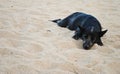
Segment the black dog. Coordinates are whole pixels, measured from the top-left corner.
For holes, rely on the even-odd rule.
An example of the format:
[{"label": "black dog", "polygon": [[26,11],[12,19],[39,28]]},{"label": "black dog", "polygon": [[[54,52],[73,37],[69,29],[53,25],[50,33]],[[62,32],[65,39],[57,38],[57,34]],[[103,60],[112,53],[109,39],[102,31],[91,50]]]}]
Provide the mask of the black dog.
[{"label": "black dog", "polygon": [[57,24],[61,27],[66,27],[71,30],[74,31],[75,31],[75,35],[72,37],[77,40],[80,38],[83,40],[83,48],[85,49],[89,49],[96,43],[101,46],[103,45],[102,40],[101,42],[101,38],[107,31],[108,30],[102,31],[101,25],[97,19],[91,15],[89,15],[84,13],[78,12],[76,12],[67,17],[63,19],[52,20],[52,22],[58,23]]}]

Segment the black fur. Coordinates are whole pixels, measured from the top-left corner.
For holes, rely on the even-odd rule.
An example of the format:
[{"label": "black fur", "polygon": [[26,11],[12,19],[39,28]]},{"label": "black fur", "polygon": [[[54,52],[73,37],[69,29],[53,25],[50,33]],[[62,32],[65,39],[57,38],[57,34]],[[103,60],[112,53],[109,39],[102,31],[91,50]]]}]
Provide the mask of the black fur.
[{"label": "black fur", "polygon": [[101,42],[101,38],[107,31],[108,30],[102,31],[102,28],[100,23],[96,18],[91,15],[79,12],[76,12],[63,19],[59,19],[53,20],[51,21],[54,22],[58,24],[58,26],[62,27],[66,27],[71,30],[74,31],[75,31],[75,35],[72,37],[77,40],[80,38],[82,39],[84,43],[83,44],[83,48],[85,49],[89,49],[96,43],[101,46],[103,45],[102,40]]}]

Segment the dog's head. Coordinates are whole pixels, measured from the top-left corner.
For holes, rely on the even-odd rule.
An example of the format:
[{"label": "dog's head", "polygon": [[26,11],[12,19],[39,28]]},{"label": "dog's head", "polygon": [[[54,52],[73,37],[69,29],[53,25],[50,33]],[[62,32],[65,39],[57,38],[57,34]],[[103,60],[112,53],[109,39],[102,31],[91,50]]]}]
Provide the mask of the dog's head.
[{"label": "dog's head", "polygon": [[94,27],[92,27],[88,29],[84,29],[81,27],[79,27],[82,33],[81,38],[83,41],[83,48],[85,49],[89,49],[96,43],[101,46],[103,45],[102,40],[101,42],[101,38],[107,31],[107,30],[99,32],[94,31]]}]

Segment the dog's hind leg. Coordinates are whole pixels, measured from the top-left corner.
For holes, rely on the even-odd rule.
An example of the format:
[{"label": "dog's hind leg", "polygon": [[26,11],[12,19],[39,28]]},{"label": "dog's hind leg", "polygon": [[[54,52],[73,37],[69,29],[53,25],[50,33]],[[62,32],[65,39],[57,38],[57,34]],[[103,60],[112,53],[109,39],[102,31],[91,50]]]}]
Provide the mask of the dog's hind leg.
[{"label": "dog's hind leg", "polygon": [[68,23],[67,19],[68,21],[68,18],[64,18],[66,19],[61,20],[63,19],[59,19],[51,20],[51,21],[58,24],[58,26],[63,27],[67,27]]},{"label": "dog's hind leg", "polygon": [[68,18],[66,18],[62,20],[57,23],[59,25],[57,26],[63,27],[67,27],[68,23]]},{"label": "dog's hind leg", "polygon": [[[70,19],[73,19],[79,15],[79,14],[83,14],[82,13],[76,12],[72,14],[63,19],[59,19],[53,20],[51,21],[54,22],[58,24],[58,26],[63,27],[68,27],[74,22],[70,22],[73,21]],[[72,30],[72,28],[68,28],[71,30]],[[74,30],[77,28],[73,27],[76,28]]]},{"label": "dog's hind leg", "polygon": [[56,20],[60,22],[57,22],[58,25],[62,27],[69,27],[72,23],[71,24],[71,19],[72,19],[80,14],[81,14],[83,13],[76,12],[72,14],[61,20],[61,19]]}]

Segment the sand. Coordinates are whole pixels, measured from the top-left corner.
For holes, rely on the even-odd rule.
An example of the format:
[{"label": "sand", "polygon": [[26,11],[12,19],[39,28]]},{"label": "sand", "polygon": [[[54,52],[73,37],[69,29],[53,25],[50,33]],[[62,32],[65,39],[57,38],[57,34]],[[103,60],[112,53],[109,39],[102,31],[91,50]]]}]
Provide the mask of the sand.
[{"label": "sand", "polygon": [[[120,0],[67,0],[0,0],[0,74],[120,74]],[[103,30],[108,29],[108,31],[104,36],[102,39],[104,46],[100,47],[102,46],[95,45],[90,49],[92,50],[84,50],[82,47],[82,40],[76,40],[72,39],[74,32],[67,30],[69,29],[59,27],[55,24],[47,20],[50,20],[58,18],[63,18],[74,12],[79,12],[77,11],[88,13],[93,15],[101,22],[103,29]]]}]

